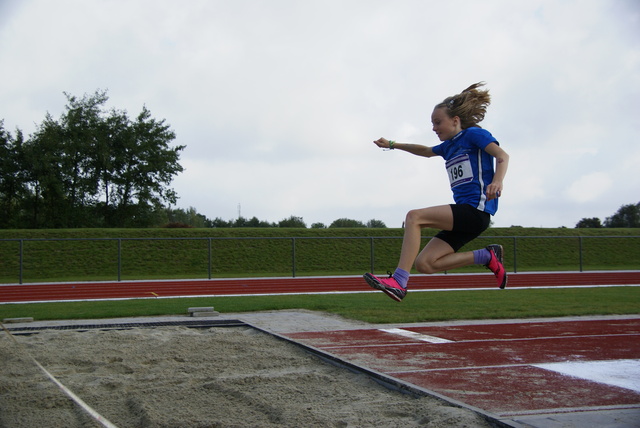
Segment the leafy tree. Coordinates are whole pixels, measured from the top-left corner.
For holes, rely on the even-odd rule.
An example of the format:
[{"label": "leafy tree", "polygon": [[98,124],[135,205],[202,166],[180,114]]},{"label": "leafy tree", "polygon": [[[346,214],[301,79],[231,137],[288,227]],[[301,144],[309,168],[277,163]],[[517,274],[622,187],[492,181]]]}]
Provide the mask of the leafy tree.
[{"label": "leafy tree", "polygon": [[366,227],[365,224],[360,221],[345,218],[341,218],[332,222],[329,228],[361,228]]},{"label": "leafy tree", "polygon": [[[184,170],[178,163],[179,151],[183,150],[185,146],[169,147],[169,143],[175,138],[175,134],[164,121],[157,121],[152,118],[149,110],[145,106],[134,122],[129,122],[127,127],[119,128],[123,134],[120,139],[122,145],[112,158],[111,179],[111,197],[116,213],[114,220],[114,226],[135,226],[137,218],[151,212],[165,203],[176,204],[177,196],[173,190],[167,187],[174,175]],[[120,112],[122,123],[128,123],[126,113]],[[117,115],[117,111],[112,114]]]},{"label": "leafy tree", "polygon": [[0,228],[14,228],[19,227],[18,219],[21,208],[20,204],[26,193],[26,188],[24,184],[24,177],[25,171],[23,167],[24,163],[22,156],[23,134],[18,130],[15,138],[8,132],[4,128],[4,123],[0,120]]},{"label": "leafy tree", "polygon": [[[255,227],[253,228],[262,227],[274,227],[275,225],[265,221],[260,221],[255,215],[252,219],[247,219],[242,216],[233,221],[228,222],[229,227],[241,228],[246,227]],[[219,227],[225,227],[224,225]]]},{"label": "leafy tree", "polygon": [[68,222],[74,226],[87,224],[87,220],[95,214],[86,208],[95,206],[98,194],[98,185],[96,181],[95,166],[95,154],[102,129],[102,106],[108,99],[106,92],[97,91],[93,96],[85,95],[80,99],[65,92],[68,102],[65,113],[61,117],[59,122],[51,121],[47,122],[48,127],[43,130],[52,132],[52,138],[56,138],[62,156],[59,162],[59,175],[63,181],[62,187],[68,203],[67,209],[69,213]]},{"label": "leafy tree", "polygon": [[186,210],[179,208],[174,209],[168,208],[165,210],[167,217],[167,222],[170,224],[184,224],[190,226],[190,227],[203,228],[207,226],[207,218],[203,215],[198,213],[195,207],[190,207]]},{"label": "leafy tree", "polygon": [[249,227],[249,221],[245,218],[241,216],[234,220],[236,221],[231,223],[232,227],[240,228],[241,227]]},{"label": "leafy tree", "polygon": [[265,221],[259,220],[258,218],[254,216],[254,217],[250,219],[247,223],[246,227],[257,227],[261,228],[270,227],[276,227],[276,224]]},{"label": "leafy tree", "polygon": [[248,220],[247,221],[245,227],[260,227],[261,221],[255,216]]},{"label": "leafy tree", "polygon": [[35,133],[23,145],[25,164],[31,166],[26,175],[26,184],[31,192],[26,202],[30,212],[30,227],[60,228],[74,226],[67,223],[69,200],[64,187],[70,183],[70,177],[63,168],[66,156],[64,151],[62,131],[59,125],[48,113],[44,121],[38,127]]},{"label": "leafy tree", "polygon": [[223,228],[232,227],[231,223],[224,220],[219,217],[217,217],[213,220],[211,220],[207,222],[207,227],[216,228]]},{"label": "leafy tree", "polygon": [[596,217],[592,218],[584,218],[579,221],[576,225],[576,228],[601,228],[602,224],[600,219]]},{"label": "leafy tree", "polygon": [[325,224],[320,222],[316,222],[311,225],[311,228],[316,229],[322,229],[326,228],[326,226]]},{"label": "leafy tree", "polygon": [[636,228],[640,227],[640,202],[636,204],[630,204],[621,206],[615,214],[610,217],[607,217],[604,222],[604,226],[610,228]]},{"label": "leafy tree", "polygon": [[367,228],[386,228],[386,224],[380,220],[372,219],[368,221],[366,225]]},{"label": "leafy tree", "polygon": [[284,228],[305,228],[307,227],[302,217],[297,217],[292,215],[289,218],[281,220],[278,224],[279,227]]},{"label": "leafy tree", "polygon": [[163,204],[174,205],[178,197],[169,186],[173,176],[184,169],[178,164],[179,154],[185,146],[169,147],[176,135],[165,122],[154,119],[147,107],[132,121],[124,111],[112,110],[108,112],[103,108],[108,99],[105,91],[97,91],[92,95],[79,98],[65,93],[68,105],[58,121],[48,114],[32,136],[18,148],[16,158],[21,160],[22,184],[27,190],[20,203],[24,211],[21,220],[22,227],[144,227],[159,224],[166,215]]}]

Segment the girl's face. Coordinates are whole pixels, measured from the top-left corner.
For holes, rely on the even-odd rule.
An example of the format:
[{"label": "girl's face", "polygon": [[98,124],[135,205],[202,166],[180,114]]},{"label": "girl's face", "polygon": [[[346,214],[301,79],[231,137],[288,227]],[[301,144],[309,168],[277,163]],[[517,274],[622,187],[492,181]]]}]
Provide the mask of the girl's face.
[{"label": "girl's face", "polygon": [[457,116],[453,117],[449,117],[444,108],[436,108],[433,112],[431,118],[433,126],[433,130],[441,141],[449,140],[459,133],[461,130],[460,118]]}]

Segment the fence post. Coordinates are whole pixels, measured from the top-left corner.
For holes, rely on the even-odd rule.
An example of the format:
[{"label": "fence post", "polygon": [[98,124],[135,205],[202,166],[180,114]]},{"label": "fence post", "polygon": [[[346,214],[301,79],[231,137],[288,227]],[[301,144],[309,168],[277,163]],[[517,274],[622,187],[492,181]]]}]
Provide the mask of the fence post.
[{"label": "fence post", "polygon": [[117,281],[120,282],[121,280],[121,265],[122,261],[121,252],[121,243],[122,239],[118,238],[117,240],[118,244],[118,249],[117,268]]},{"label": "fence post", "polygon": [[517,273],[517,237],[514,236],[513,238],[514,246],[513,257],[514,269],[514,273]]},{"label": "fence post", "polygon": [[579,236],[579,268],[580,272],[583,272],[583,241],[582,236]]},{"label": "fence post", "polygon": [[292,237],[292,277],[295,278],[296,276],[296,246],[295,248],[296,238],[294,237]]},{"label": "fence post", "polygon": [[20,239],[19,242],[19,284],[23,284],[23,239]]},{"label": "fence post", "polygon": [[372,237],[370,237],[370,272],[373,273],[374,273],[375,258],[374,245],[374,238]]},{"label": "fence post", "polygon": [[208,279],[210,280],[212,277],[212,240],[210,236],[208,239]]}]

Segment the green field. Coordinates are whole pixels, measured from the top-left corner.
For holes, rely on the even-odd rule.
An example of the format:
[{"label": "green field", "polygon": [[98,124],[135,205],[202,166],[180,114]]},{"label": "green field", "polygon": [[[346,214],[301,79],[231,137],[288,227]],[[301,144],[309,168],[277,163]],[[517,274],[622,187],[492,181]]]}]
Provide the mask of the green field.
[{"label": "green field", "polygon": [[[0,283],[20,283],[20,261],[22,256],[22,283],[43,282],[156,279],[169,279],[274,276],[353,275],[372,270],[381,274],[396,266],[402,240],[402,229],[339,229],[236,228],[226,229],[157,229],[0,230]],[[505,266],[510,271],[633,270],[640,268],[640,229],[549,229],[517,228],[492,228],[462,250],[481,248],[491,243],[501,243],[505,249]],[[455,272],[482,272],[484,267],[471,266]],[[424,243],[437,231],[426,229]]]}]

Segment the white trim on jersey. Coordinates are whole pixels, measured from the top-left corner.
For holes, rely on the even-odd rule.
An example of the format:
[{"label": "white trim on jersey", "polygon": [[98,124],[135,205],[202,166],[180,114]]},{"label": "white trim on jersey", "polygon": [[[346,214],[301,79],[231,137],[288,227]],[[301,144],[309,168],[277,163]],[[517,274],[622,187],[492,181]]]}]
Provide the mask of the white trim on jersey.
[{"label": "white trim on jersey", "polygon": [[480,186],[480,197],[479,202],[477,208],[479,210],[484,211],[487,199],[484,190],[483,172],[482,157],[482,150],[477,150],[478,164],[478,178]]}]

